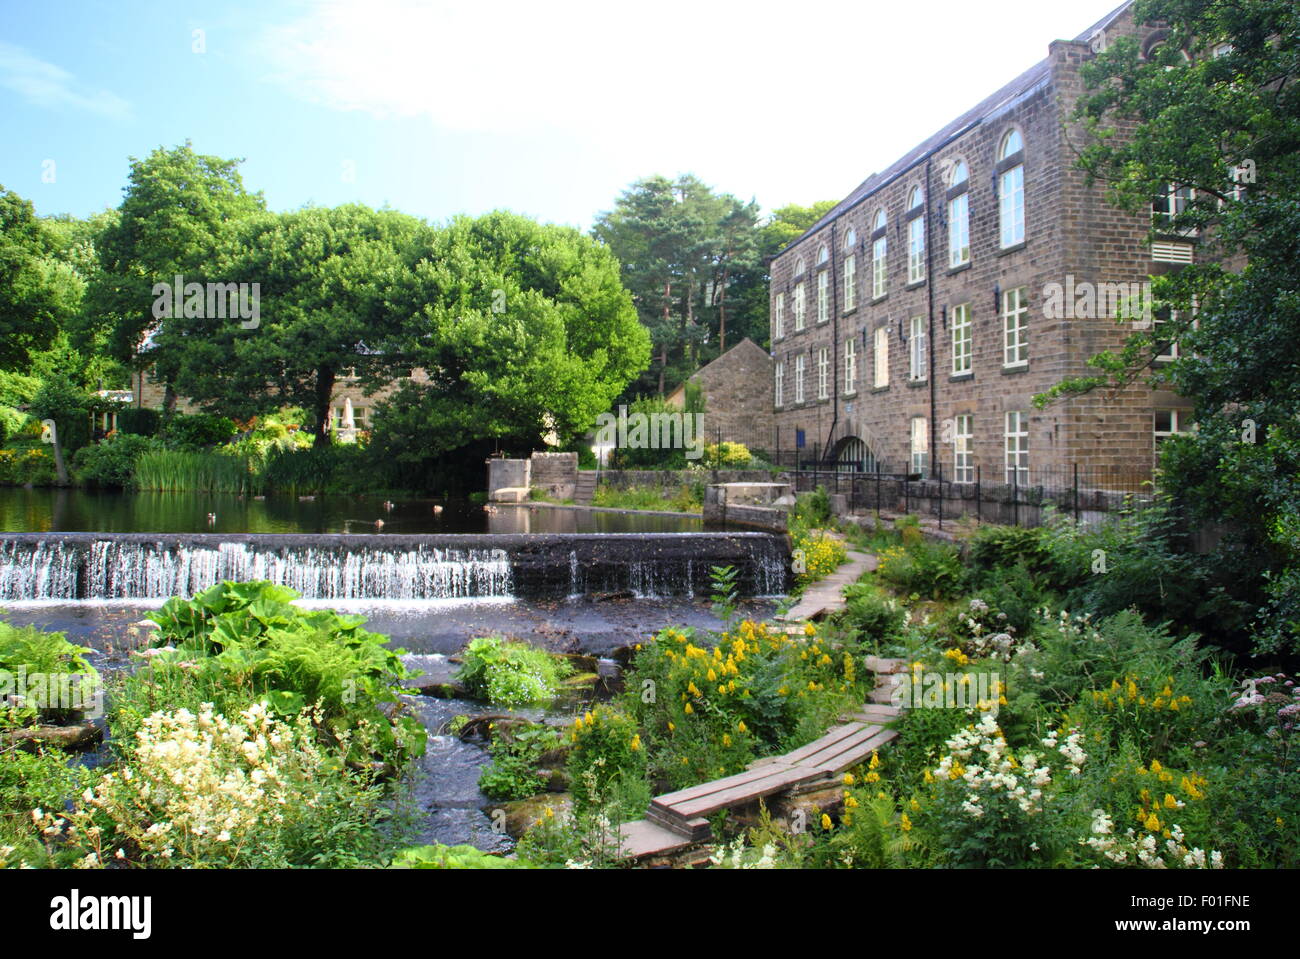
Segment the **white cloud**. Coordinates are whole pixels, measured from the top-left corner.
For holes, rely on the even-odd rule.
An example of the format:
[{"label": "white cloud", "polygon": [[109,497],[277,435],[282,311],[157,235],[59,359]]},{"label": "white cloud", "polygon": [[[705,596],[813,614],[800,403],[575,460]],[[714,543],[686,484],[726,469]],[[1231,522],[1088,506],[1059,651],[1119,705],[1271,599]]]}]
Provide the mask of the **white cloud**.
[{"label": "white cloud", "polygon": [[132,114],[131,105],[127,100],[107,90],[95,89],[77,81],[75,76],[61,67],[33,56],[18,46],[0,41],[0,85],[17,93],[36,106],[55,109],[68,108],[90,112],[111,119],[126,119]]}]

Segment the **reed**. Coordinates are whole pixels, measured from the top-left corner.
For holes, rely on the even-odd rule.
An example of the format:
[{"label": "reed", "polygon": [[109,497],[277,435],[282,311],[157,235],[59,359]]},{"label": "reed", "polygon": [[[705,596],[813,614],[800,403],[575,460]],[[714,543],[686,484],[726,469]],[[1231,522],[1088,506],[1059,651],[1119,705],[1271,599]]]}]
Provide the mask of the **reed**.
[{"label": "reed", "polygon": [[262,478],[255,470],[248,457],[211,452],[188,452],[164,450],[148,452],[140,456],[135,465],[135,482],[138,488],[148,490],[253,494],[261,493],[263,486]]}]

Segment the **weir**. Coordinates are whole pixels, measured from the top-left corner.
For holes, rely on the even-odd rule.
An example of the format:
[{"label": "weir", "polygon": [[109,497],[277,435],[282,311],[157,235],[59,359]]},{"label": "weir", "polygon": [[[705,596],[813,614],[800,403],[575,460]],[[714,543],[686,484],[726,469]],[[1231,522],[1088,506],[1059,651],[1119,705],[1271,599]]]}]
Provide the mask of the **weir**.
[{"label": "weir", "polygon": [[604,593],[629,593],[636,597],[708,596],[712,566],[734,566],[739,572],[737,586],[743,596],[777,595],[788,591],[788,545],[785,538],[764,533],[697,532],[693,533],[455,535],[162,534],[149,533],[0,533],[0,601],[146,599],[192,595],[221,581],[267,580],[296,589],[304,598],[320,600],[498,598],[553,599]]}]

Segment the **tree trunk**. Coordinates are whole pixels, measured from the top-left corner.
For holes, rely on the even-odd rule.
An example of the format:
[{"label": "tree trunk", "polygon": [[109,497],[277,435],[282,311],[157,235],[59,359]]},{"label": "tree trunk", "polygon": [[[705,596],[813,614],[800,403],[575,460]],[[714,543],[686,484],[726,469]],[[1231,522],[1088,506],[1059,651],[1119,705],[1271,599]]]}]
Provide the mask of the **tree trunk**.
[{"label": "tree trunk", "polygon": [[164,384],[164,411],[168,414],[174,413],[177,400],[177,396],[170,382]]},{"label": "tree trunk", "polygon": [[326,367],[317,371],[314,407],[315,425],[313,446],[324,446],[330,443],[330,436],[329,429],[332,393],[335,382],[335,372],[332,368]]},{"label": "tree trunk", "polygon": [[[658,384],[658,395],[663,398],[665,387],[665,375],[668,358],[668,348],[666,339],[660,343],[660,368]],[[671,291],[671,281],[667,281],[665,285],[663,308],[663,331],[667,332],[670,315]]]},{"label": "tree trunk", "polygon": [[726,352],[726,315],[725,298],[729,272],[729,266],[723,269],[721,285],[719,291],[719,356]]}]

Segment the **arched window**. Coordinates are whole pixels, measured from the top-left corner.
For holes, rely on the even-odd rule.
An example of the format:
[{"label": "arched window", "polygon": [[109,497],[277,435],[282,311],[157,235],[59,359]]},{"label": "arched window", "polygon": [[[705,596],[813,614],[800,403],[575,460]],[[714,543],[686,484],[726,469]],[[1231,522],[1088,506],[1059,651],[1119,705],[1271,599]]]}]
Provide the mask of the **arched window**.
[{"label": "arched window", "polygon": [[804,259],[801,257],[796,260],[793,276],[800,276],[805,273],[806,267]]},{"label": "arched window", "polygon": [[827,262],[829,258],[829,254],[827,246],[823,244],[819,250],[817,258],[817,263],[819,266]]},{"label": "arched window", "polygon": [[919,186],[915,186],[909,191],[907,203],[908,235],[908,283],[921,282],[925,277],[925,235],[924,194]]},{"label": "arched window", "polygon": [[857,240],[855,231],[850,227],[845,233],[844,244],[843,275],[842,279],[844,302],[844,307],[846,311],[854,309],[856,300],[856,248]]},{"label": "arched window", "polygon": [[873,220],[872,249],[872,298],[877,299],[884,296],[887,292],[887,237],[886,233],[887,219],[885,211],[882,207],[876,214]]},{"label": "arched window", "polygon": [[1024,165],[1023,161],[1024,145],[1021,133],[1013,128],[1004,136],[998,154],[998,165],[1000,246],[1005,249],[1024,242],[1025,232]]},{"label": "arched window", "polygon": [[955,268],[969,263],[971,258],[969,204],[969,171],[966,163],[958,159],[952,166],[948,182],[948,199],[947,210],[949,250],[949,268]]}]

